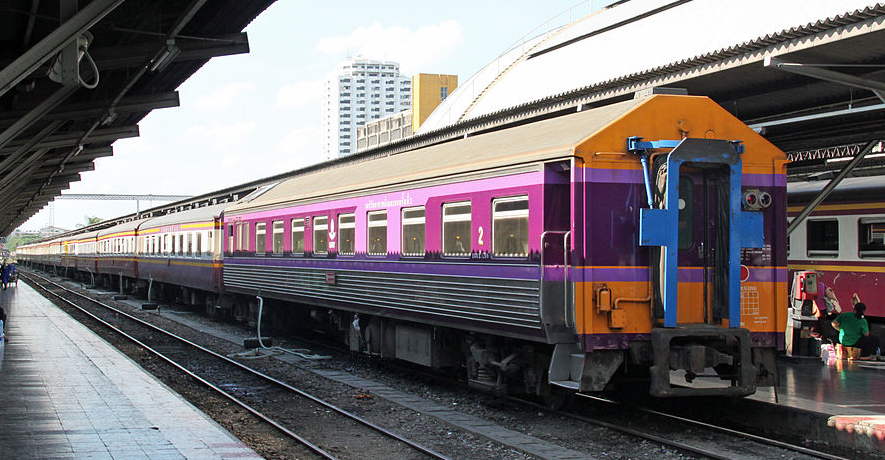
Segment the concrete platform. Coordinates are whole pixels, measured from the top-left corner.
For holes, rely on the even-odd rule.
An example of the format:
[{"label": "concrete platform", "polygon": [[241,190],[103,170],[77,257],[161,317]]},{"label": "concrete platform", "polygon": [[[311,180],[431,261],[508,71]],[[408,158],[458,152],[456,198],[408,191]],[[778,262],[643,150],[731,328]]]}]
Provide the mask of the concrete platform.
[{"label": "concrete platform", "polygon": [[75,321],[23,282],[0,293],[0,303],[8,314],[7,342],[0,344],[0,458],[155,459],[189,459],[262,458],[227,431],[95,334]]},{"label": "concrete platform", "polygon": [[885,362],[849,361],[830,359],[826,363],[813,358],[779,360],[780,381],[776,402],[773,389],[767,388],[761,389],[749,399],[769,404],[794,409],[799,414],[805,414],[808,423],[816,424],[814,431],[818,433],[817,438],[832,444],[868,451],[885,451]]}]

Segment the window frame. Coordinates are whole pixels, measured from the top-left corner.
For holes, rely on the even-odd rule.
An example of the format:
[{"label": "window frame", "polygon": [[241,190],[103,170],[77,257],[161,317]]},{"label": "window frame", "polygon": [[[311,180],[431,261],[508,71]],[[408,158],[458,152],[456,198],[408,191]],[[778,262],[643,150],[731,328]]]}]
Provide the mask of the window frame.
[{"label": "window frame", "polygon": [[[530,239],[529,235],[530,221],[530,201],[527,194],[499,197],[493,198],[491,208],[491,219],[492,223],[491,228],[491,253],[492,257],[502,259],[527,259],[529,256],[529,243]],[[522,202],[524,201],[526,205],[524,212],[524,216],[526,221],[526,250],[525,254],[511,255],[498,254],[496,246],[497,234],[496,206],[500,203]],[[522,217],[523,212],[519,209],[519,215],[509,216],[505,216],[501,218],[517,218]],[[502,213],[515,213],[515,211],[502,211]]]},{"label": "window frame", "polygon": [[[271,254],[280,255],[285,251],[285,220],[273,220],[271,223]],[[279,235],[279,250],[277,250],[277,235]]]},{"label": "window frame", "polygon": [[[306,219],[302,216],[297,218],[292,218],[289,225],[290,231],[290,253],[296,256],[304,256],[306,245],[306,234],[305,229]],[[301,246],[301,251],[296,251],[295,239],[296,231],[296,222],[300,222]]]},{"label": "window frame", "polygon": [[[443,258],[454,258],[459,259],[470,258],[472,251],[472,201],[468,199],[451,202],[446,202],[442,204],[441,226],[441,253]],[[447,254],[445,250],[446,237],[445,228],[447,222],[456,222],[463,221],[462,219],[452,220],[446,218],[446,208],[453,207],[464,206],[465,204],[470,207],[470,212],[465,215],[469,216],[466,220],[469,224],[469,228],[467,236],[467,252],[459,254]]]},{"label": "window frame", "polygon": [[[387,236],[389,218],[388,220],[388,212],[386,209],[369,211],[366,214],[366,254],[373,257],[386,257],[389,253],[388,234]],[[379,224],[373,224],[371,217],[374,215],[383,215],[384,215],[383,225],[384,229],[384,252],[372,252],[371,247],[372,242],[370,237],[371,229],[382,226]]]},{"label": "window frame", "polygon": [[[311,230],[312,238],[312,254],[317,255],[328,256],[330,252],[329,243],[329,224],[328,226],[329,219],[329,215],[312,216],[312,232]],[[326,232],[325,242],[326,247],[324,251],[321,252],[317,250],[317,232],[322,230]],[[318,228],[321,226],[317,222],[318,219],[324,219],[325,224],[321,224],[323,228]]]},{"label": "window frame", "polygon": [[864,226],[881,225],[885,225],[885,217],[861,217],[856,220],[857,236],[857,252],[858,258],[865,259],[878,259],[885,258],[885,249],[862,249],[862,244],[863,240],[861,237],[861,231]]},{"label": "window frame", "polygon": [[[263,255],[266,253],[267,239],[267,227],[266,222],[255,222],[255,232],[254,236],[255,250],[256,255]],[[260,246],[258,240],[259,234],[263,240]]]},{"label": "window frame", "polygon": [[[426,257],[427,251],[426,242],[427,220],[427,211],[425,206],[414,206],[412,207],[405,207],[401,209],[400,216],[401,249],[400,252],[402,257],[413,258],[422,258]],[[421,254],[415,253],[406,253],[406,225],[417,225],[417,222],[408,222],[411,221],[416,221],[420,219],[423,227],[424,239],[421,243],[423,250]],[[420,209],[423,213],[423,216],[419,218],[416,217],[406,217],[406,213],[410,211],[416,211]]]},{"label": "window frame", "polygon": [[[356,243],[355,239],[356,235],[356,226],[355,213],[351,212],[352,213],[342,213],[337,215],[337,226],[338,224],[337,233],[338,234],[337,243],[338,255],[347,256],[354,256],[356,251]],[[350,252],[343,252],[343,239],[342,230],[351,228],[353,236],[351,243]],[[342,223],[342,218],[346,218],[349,217],[353,220],[348,223]]]},{"label": "window frame", "polygon": [[[839,239],[840,239],[841,227],[839,219],[834,217],[828,217],[822,218],[807,219],[805,223],[806,239],[806,257],[829,258],[838,258],[841,245]],[[834,222],[836,225],[836,250],[811,249],[809,244],[811,236],[810,225],[819,222]]]}]

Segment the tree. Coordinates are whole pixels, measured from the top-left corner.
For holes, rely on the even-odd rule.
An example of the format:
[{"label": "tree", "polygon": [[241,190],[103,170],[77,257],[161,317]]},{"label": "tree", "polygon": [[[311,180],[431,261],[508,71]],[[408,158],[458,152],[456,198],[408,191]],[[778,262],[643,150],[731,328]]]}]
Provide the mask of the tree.
[{"label": "tree", "polygon": [[86,222],[86,226],[92,225],[101,222],[103,219],[99,217],[93,216],[85,216]]}]

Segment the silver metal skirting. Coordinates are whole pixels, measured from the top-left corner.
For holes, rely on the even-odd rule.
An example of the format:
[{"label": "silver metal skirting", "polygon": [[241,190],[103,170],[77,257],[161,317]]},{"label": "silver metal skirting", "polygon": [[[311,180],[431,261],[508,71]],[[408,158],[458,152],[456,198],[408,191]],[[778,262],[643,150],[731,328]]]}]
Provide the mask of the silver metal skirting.
[{"label": "silver metal skirting", "polygon": [[[489,325],[503,325],[537,330],[541,329],[539,305],[539,281],[452,276],[373,272],[232,264],[224,266],[224,283],[227,289],[305,297],[385,309],[397,314],[418,313],[431,315],[442,321],[464,320],[479,322]],[[327,282],[327,273],[334,273],[334,284]]]}]

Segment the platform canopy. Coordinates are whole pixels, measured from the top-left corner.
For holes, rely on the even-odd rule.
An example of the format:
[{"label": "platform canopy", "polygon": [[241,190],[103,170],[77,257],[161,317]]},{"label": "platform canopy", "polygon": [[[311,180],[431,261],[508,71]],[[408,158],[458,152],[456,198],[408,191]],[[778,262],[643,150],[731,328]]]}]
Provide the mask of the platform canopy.
[{"label": "platform canopy", "polygon": [[55,1],[9,0],[0,7],[0,198],[0,235],[7,235],[80,178],[79,173],[94,169],[94,159],[113,155],[112,143],[118,139],[139,136],[138,122],[152,110],[179,106],[176,88],[211,58],[249,52],[248,38],[242,30],[275,0],[59,0]]},{"label": "platform canopy", "polygon": [[727,2],[719,0],[628,0],[522,42],[489,63],[457,89],[428,118],[415,137],[386,149],[407,149],[499,127],[562,114],[633,97],[635,92],[652,87],[683,87],[689,94],[709,96],[793,156],[807,160],[812,150],[818,158],[849,156],[863,143],[885,137],[885,4],[864,0],[750,0]]}]

